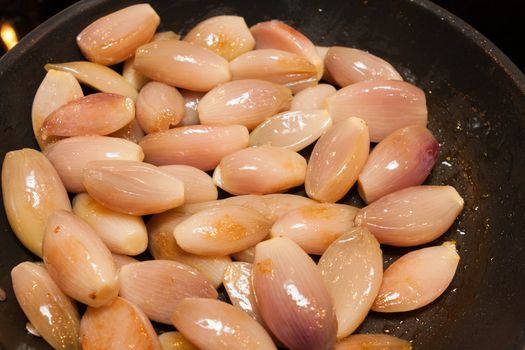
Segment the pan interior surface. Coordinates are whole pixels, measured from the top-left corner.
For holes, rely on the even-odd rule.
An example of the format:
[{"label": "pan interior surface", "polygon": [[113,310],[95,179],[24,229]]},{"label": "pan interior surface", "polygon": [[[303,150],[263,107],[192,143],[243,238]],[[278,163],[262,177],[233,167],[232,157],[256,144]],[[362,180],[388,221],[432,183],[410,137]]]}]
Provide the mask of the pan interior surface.
[{"label": "pan interior surface", "polygon": [[[429,113],[429,127],[441,145],[440,157],[426,184],[453,185],[465,199],[465,209],[457,221],[445,235],[429,245],[436,245],[446,240],[456,240],[461,261],[454,281],[442,297],[422,309],[407,313],[389,314],[371,313],[358,331],[386,333],[411,340],[415,349],[521,349],[525,344],[525,235],[522,231],[525,224],[525,137],[525,80],[522,73],[494,46],[462,21],[425,0],[308,1],[286,0],[277,2],[225,0],[217,3],[199,0],[163,1],[150,1],[161,17],[160,30],[171,30],[185,34],[199,21],[215,15],[232,14],[244,16],[249,26],[266,19],[280,19],[295,27],[321,46],[339,45],[360,48],[386,59],[409,81],[425,91]],[[0,145],[3,158],[8,151],[26,147],[37,148],[30,122],[32,97],[45,74],[44,63],[83,60],[75,43],[75,36],[90,23],[101,16],[139,1],[121,1],[93,0],[77,3],[45,23],[21,41],[19,45],[0,60]],[[11,286],[10,271],[18,262],[37,259],[20,244],[12,233],[2,207],[0,255],[0,285],[7,293],[8,300],[0,303],[0,349],[48,349],[43,340],[30,335],[25,330],[26,319],[17,304]],[[387,264],[410,249],[384,248],[384,257]],[[344,200],[355,197],[355,191]]]}]

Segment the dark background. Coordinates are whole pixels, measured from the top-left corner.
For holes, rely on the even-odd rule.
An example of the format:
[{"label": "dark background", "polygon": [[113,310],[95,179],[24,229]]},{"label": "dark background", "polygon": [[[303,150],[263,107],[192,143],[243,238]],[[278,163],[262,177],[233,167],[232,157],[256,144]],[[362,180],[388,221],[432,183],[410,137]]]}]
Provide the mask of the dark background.
[{"label": "dark background", "polygon": [[[434,2],[443,7],[467,22],[493,42],[523,71],[525,71],[525,56],[523,47],[525,32],[525,1],[521,0],[434,0]],[[8,21],[15,26],[20,38],[46,19],[75,2],[71,0],[0,0],[0,21]],[[0,56],[4,53],[6,48],[0,42]]]}]

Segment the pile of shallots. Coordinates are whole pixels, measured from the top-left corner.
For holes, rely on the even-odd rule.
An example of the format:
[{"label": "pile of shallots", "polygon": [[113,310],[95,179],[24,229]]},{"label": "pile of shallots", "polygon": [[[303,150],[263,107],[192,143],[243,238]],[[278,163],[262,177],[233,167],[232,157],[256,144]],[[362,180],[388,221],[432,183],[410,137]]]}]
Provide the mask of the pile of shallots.
[{"label": "pile of shallots", "polygon": [[[32,112],[33,131],[42,150],[23,149],[7,153],[2,168],[3,200],[11,227],[23,244],[44,262],[23,262],[12,269],[13,288],[20,306],[38,333],[55,349],[192,349],[274,349],[278,346],[293,349],[410,349],[410,342],[382,334],[351,335],[370,312],[401,312],[417,309],[437,299],[452,281],[459,259],[454,242],[411,251],[384,270],[380,244],[406,247],[429,243],[447,231],[463,208],[463,200],[452,186],[421,186],[438,158],[439,144],[427,128],[425,92],[404,80],[389,63],[365,51],[343,47],[317,48],[308,38],[281,21],[266,21],[248,28],[242,16],[216,16],[199,23],[182,39],[173,32],[156,33],[160,18],[149,4],[139,4],[114,12],[92,23],[77,36],[77,44],[88,61],[47,64],[47,74],[35,95]],[[361,209],[337,203],[357,183],[360,196],[368,205]],[[150,321],[174,325],[178,331],[157,335]],[[232,303],[217,301],[219,286],[223,285]],[[308,197],[283,193],[302,184]],[[132,258],[148,249],[155,260],[141,261]],[[100,92],[84,96],[79,82]],[[315,142],[308,161],[299,152]],[[107,67],[124,61],[122,75]],[[219,200],[217,187],[235,196]],[[76,303],[87,304],[87,311],[80,317]],[[317,264],[309,254],[320,256]],[[370,142],[378,143],[370,153]],[[67,192],[75,194],[71,204]]]}]

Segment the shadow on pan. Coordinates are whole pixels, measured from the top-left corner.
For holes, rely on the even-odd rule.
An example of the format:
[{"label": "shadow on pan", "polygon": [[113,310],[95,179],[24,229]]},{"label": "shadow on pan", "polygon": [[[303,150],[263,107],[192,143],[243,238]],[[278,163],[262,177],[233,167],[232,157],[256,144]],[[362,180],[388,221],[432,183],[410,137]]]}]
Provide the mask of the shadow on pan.
[{"label": "shadow on pan", "polygon": [[[412,340],[415,349],[522,349],[525,343],[525,235],[522,231],[525,226],[525,81],[523,74],[494,46],[465,23],[426,0],[356,1],[314,0],[310,1],[286,0],[278,2],[225,0],[219,3],[198,0],[164,1],[151,1],[162,20],[160,29],[184,33],[201,20],[214,15],[233,14],[244,16],[249,25],[267,19],[281,19],[297,28],[319,45],[343,45],[367,50],[391,62],[406,79],[426,91],[429,111],[429,126],[442,146],[440,157],[427,183],[432,184],[448,184],[456,187],[465,200],[464,212],[450,230],[432,245],[451,239],[457,241],[461,260],[456,277],[444,295],[429,306],[413,312],[387,315],[371,313],[358,332],[383,332]],[[138,1],[118,1],[90,0],[77,3],[45,23],[23,39],[19,45],[0,60],[0,147],[3,157],[8,151],[25,147],[37,148],[30,122],[32,98],[45,72],[44,63],[83,59],[75,44],[75,35],[98,17]],[[43,340],[28,335],[25,329],[26,320],[17,304],[11,288],[10,271],[20,261],[36,259],[13,236],[1,207],[0,221],[0,287],[7,291],[8,300],[0,304],[0,349],[48,349]],[[390,262],[406,251],[384,247],[385,263]],[[354,202],[352,194],[343,200]]]}]

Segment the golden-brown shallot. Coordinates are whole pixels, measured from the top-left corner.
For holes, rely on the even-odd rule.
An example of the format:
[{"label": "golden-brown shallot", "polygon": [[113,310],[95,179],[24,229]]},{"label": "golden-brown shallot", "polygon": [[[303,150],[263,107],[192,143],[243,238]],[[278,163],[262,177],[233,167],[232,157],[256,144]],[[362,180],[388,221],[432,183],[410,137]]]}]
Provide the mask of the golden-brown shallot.
[{"label": "golden-brown shallot", "polygon": [[70,350],[80,349],[79,336],[80,318],[76,306],[69,297],[63,293],[49,275],[45,268],[37,264],[30,262],[23,262],[14,267],[11,272],[11,276],[13,283],[13,289],[17,300],[24,313],[34,327],[43,338],[55,349],[63,349]]},{"label": "golden-brown shallot", "polygon": [[175,261],[165,260],[151,260],[126,265],[121,267],[119,275],[120,287],[120,296],[136,305],[152,320],[171,325],[171,316],[179,302],[188,297],[217,298],[217,292],[208,280],[195,269],[189,266]]},{"label": "golden-brown shallot", "polygon": [[355,224],[359,226],[366,226],[381,244],[386,244],[396,246],[413,246],[430,242],[445,233],[454,222],[456,218],[463,209],[464,201],[455,189],[450,186],[414,186],[391,193],[379,199],[362,209],[355,218]]},{"label": "golden-brown shallot", "polygon": [[231,255],[232,259],[239,262],[243,262],[252,264],[254,260],[255,256],[255,246],[246,249],[242,251],[235,253]]},{"label": "golden-brown shallot", "polygon": [[162,350],[159,340],[151,323],[143,312],[139,308],[123,298],[118,297],[109,305],[97,308],[92,307],[88,307],[81,320],[80,327],[80,339],[83,349],[130,349],[153,350]]},{"label": "golden-brown shallot", "polygon": [[358,178],[358,185],[359,193],[366,203],[370,203],[388,194],[404,188],[422,184],[428,175],[437,160],[439,153],[439,144],[427,128],[419,125],[414,125],[397,130],[385,138],[372,150],[366,163]]},{"label": "golden-brown shallot", "polygon": [[231,75],[228,63],[224,58],[211,51],[184,41],[174,40],[168,40],[164,41],[155,41],[144,45],[138,48],[135,55],[135,69],[149,78],[169,85],[194,91],[208,91],[220,84],[231,80]]},{"label": "golden-brown shallot", "polygon": [[184,187],[182,181],[150,164],[136,161],[116,160],[102,160],[100,161],[92,161],[87,164],[83,171],[84,178],[83,183],[90,196],[107,208],[122,213],[133,215],[143,215],[159,213],[181,205],[184,201]]},{"label": "golden-brown shallot", "polygon": [[178,34],[172,31],[164,31],[162,32],[157,32],[153,37],[152,41],[156,41],[173,40],[180,40],[181,38],[182,37]]},{"label": "golden-brown shallot", "polygon": [[361,81],[370,80],[403,80],[399,73],[386,61],[365,51],[347,47],[334,46],[330,47],[324,60],[325,68],[329,75],[339,86],[344,87]]},{"label": "golden-brown shallot", "polygon": [[373,235],[365,227],[357,227],[350,230],[332,243],[324,253],[318,263],[319,268],[334,303],[338,326],[337,338],[341,339],[354,332],[363,321],[368,313],[378,293],[381,284],[383,273],[383,265],[382,254],[379,244]]},{"label": "golden-brown shallot", "polygon": [[229,304],[218,300],[197,298],[188,298],[179,302],[172,317],[172,321],[175,326],[188,340],[199,348],[204,349],[227,350],[271,350],[276,348],[271,338],[262,326],[243,311]]},{"label": "golden-brown shallot", "polygon": [[306,36],[287,24],[277,20],[273,20],[258,23],[249,29],[255,39],[256,49],[277,49],[294,53],[306,58],[316,67],[318,80],[322,77],[324,68],[323,60],[319,55],[314,44]]},{"label": "golden-brown shallot", "polygon": [[256,146],[267,145],[286,148],[297,152],[301,150],[317,140],[332,124],[331,118],[326,110],[297,110],[293,111],[289,111],[277,114],[263,122],[254,129],[250,135],[250,146]]},{"label": "golden-brown shallot", "polygon": [[135,101],[138,95],[137,90],[122,76],[113,70],[105,66],[96,63],[84,61],[73,61],[75,62],[55,63],[48,63],[43,67],[48,71],[52,69],[71,73],[80,82],[88,85],[99,91],[103,92],[116,94],[128,97]]},{"label": "golden-brown shallot", "polygon": [[59,210],[50,216],[45,229],[45,234],[43,242],[43,260],[50,275],[62,291],[71,297],[89,306],[98,307],[110,304],[118,295],[119,287],[116,268],[111,253],[91,227],[80,218],[64,210]]},{"label": "golden-brown shallot", "polygon": [[148,237],[146,227],[141,217],[121,213],[113,211],[103,206],[97,202],[86,193],[80,193],[73,200],[73,213],[89,224],[112,253],[128,255],[137,255],[143,252],[147,248],[148,242]]},{"label": "golden-brown shallot", "polygon": [[230,62],[230,69],[234,80],[247,79],[260,79],[265,80],[286,86],[294,93],[308,87],[315,86],[318,82],[316,67],[305,58],[296,54],[286,51],[271,49],[262,49],[248,52],[241,55]]},{"label": "golden-brown shallot", "polygon": [[250,208],[256,210],[265,217],[272,223],[276,221],[280,217],[290,211],[297,208],[318,203],[310,198],[297,195],[285,193],[286,194],[276,193],[278,194],[256,195],[246,195],[234,196],[219,200],[185,205],[177,208],[176,211],[187,214],[194,214],[206,209],[209,209],[226,205],[238,205]]},{"label": "golden-brown shallot", "polygon": [[252,283],[252,264],[244,262],[230,262],[228,265],[224,273],[223,284],[232,304],[244,311],[254,319],[263,325],[263,321],[258,309]]},{"label": "golden-brown shallot", "polygon": [[222,158],[231,153],[249,146],[249,134],[247,128],[241,125],[219,126],[206,126],[196,125],[175,128],[162,132],[150,134],[144,137],[139,144],[143,148],[145,155],[145,161],[157,165],[183,164],[193,166],[204,171],[212,170],[218,165]]},{"label": "golden-brown shallot", "polygon": [[23,245],[36,255],[42,256],[42,242],[48,217],[57,210],[61,209],[71,211],[71,207],[67,193],[54,167],[42,153],[32,149],[24,149],[8,152],[5,157],[2,166],[2,187],[3,203],[9,224],[17,237]]},{"label": "golden-brown shallot", "polygon": [[[316,49],[318,54],[321,58],[324,61],[328,52],[328,51],[330,48],[331,47],[317,46],[316,45]],[[326,74],[326,69],[325,72]]]},{"label": "golden-brown shallot", "polygon": [[144,132],[140,127],[135,117],[129,124],[120,129],[115,132],[108,135],[109,136],[117,138],[121,138],[138,144],[144,136]]},{"label": "golden-brown shallot", "polygon": [[222,256],[241,251],[255,245],[269,234],[271,223],[258,212],[253,209],[245,207],[233,205],[225,205],[220,207],[205,210],[193,215],[175,227],[174,235],[178,245],[184,250],[195,254],[209,256]]},{"label": "golden-brown shallot", "polygon": [[291,239],[309,254],[315,254],[319,255],[323,254],[330,244],[340,236],[348,231],[354,226],[353,221],[359,209],[348,205],[327,203],[319,203],[298,208],[290,211],[279,218],[273,225],[271,229],[271,237],[287,237]]},{"label": "golden-brown shallot", "polygon": [[126,7],[98,19],[89,25],[80,32],[76,39],[78,45],[82,53],[90,61],[105,65],[113,65],[121,62],[134,55],[136,49],[151,40],[160,21],[159,17],[153,8],[148,4],[143,3]]},{"label": "golden-brown shallot", "polygon": [[150,219],[147,224],[149,239],[149,250],[152,256],[156,259],[177,261],[195,268],[205,276],[212,284],[215,288],[219,288],[222,283],[224,272],[227,266],[231,261],[230,256],[218,256],[216,257],[202,256],[189,253],[180,248],[176,241],[173,233],[176,226],[190,216],[173,210],[159,214],[153,215]]},{"label": "golden-brown shallot", "polygon": [[184,99],[177,89],[168,85],[158,82],[153,81],[148,83],[140,90],[136,105],[136,118],[142,130],[147,134],[167,130],[172,126],[176,125],[182,120],[184,113]]},{"label": "golden-brown shallot", "polygon": [[135,69],[134,66],[135,59],[134,56],[129,58],[124,62],[123,67],[122,76],[138,91],[147,83],[151,80],[149,79]]},{"label": "golden-brown shallot", "polygon": [[311,154],[308,165],[305,182],[305,188],[309,197],[323,202],[335,202],[342,198],[354,184],[368,157],[370,143],[368,125],[361,119],[351,117],[332,126],[317,142]]},{"label": "golden-brown shallot", "polygon": [[421,89],[407,82],[391,80],[373,80],[355,83],[337,91],[326,99],[327,109],[335,124],[349,117],[356,116],[362,119],[367,123],[370,130],[370,141],[379,142],[396,130],[409,125],[418,125],[427,126],[427,111],[425,95]]},{"label": "golden-brown shallot", "polygon": [[77,136],[61,140],[50,146],[44,152],[45,155],[53,165],[57,171],[64,185],[69,192],[74,192],[78,193],[86,191],[83,182],[83,170],[86,166],[88,162],[95,160],[127,160],[142,161],[144,157],[142,150],[138,145],[132,142],[118,138],[102,136]]},{"label": "golden-brown shallot", "polygon": [[121,267],[128,264],[139,262],[140,261],[130,256],[112,253],[113,260],[117,269],[117,271],[120,271]]},{"label": "golden-brown shallot", "polygon": [[460,259],[454,241],[448,241],[439,246],[424,248],[407,253],[393,263],[385,270],[381,287],[373,305],[372,310],[380,312],[396,312],[411,311],[429,304],[440,296],[446,289],[453,279]]},{"label": "golden-brown shallot", "polygon": [[326,84],[319,84],[319,85],[311,87],[306,88],[294,95],[294,97],[292,101],[290,110],[302,110],[321,109],[325,109],[325,102],[326,98],[336,92],[336,89],[332,85]]},{"label": "golden-brown shallot", "polygon": [[214,183],[219,187],[228,192],[235,195],[244,194],[263,194],[281,192],[300,185],[304,183],[306,172],[306,161],[302,156],[295,152],[285,148],[268,146],[262,146],[247,148],[230,154],[224,157],[215,170],[213,176]]},{"label": "golden-brown shallot", "polygon": [[223,57],[229,61],[246,52],[253,50],[255,46],[255,41],[243,18],[239,16],[231,16],[223,15],[209,18],[199,23],[185,36],[183,40],[210,50]]},{"label": "golden-brown shallot", "polygon": [[199,350],[195,346],[190,343],[180,332],[170,331],[172,332],[165,332],[159,335],[159,340],[162,346],[162,350]]},{"label": "golden-brown shallot", "polygon": [[385,334],[354,334],[343,340],[337,343],[336,342],[335,350],[365,350],[372,349],[381,350],[379,349],[388,350],[411,350],[412,348],[410,342],[400,338]]},{"label": "golden-brown shallot", "polygon": [[50,136],[61,136],[66,137],[88,135],[106,135],[114,132],[125,126],[132,121],[135,116],[135,105],[131,98],[109,93],[97,93],[78,98],[63,105],[49,115],[44,121],[41,128],[40,135],[44,141]]},{"label": "golden-brown shallot", "polygon": [[35,137],[41,149],[44,150],[46,146],[56,140],[51,139],[43,140],[40,134],[42,125],[44,121],[50,114],[63,105],[67,103],[83,96],[83,92],[78,82],[71,73],[50,69],[41,83],[35,95],[32,106],[32,125]]},{"label": "golden-brown shallot", "polygon": [[291,90],[281,85],[262,80],[250,79],[245,80],[238,80],[222,84],[207,93],[200,101],[198,107],[198,113],[201,124],[206,125],[228,125],[237,124],[246,126],[250,130],[254,128],[266,119],[279,112],[289,109],[292,98]]},{"label": "golden-brown shallot", "polygon": [[201,92],[196,92],[188,90],[181,90],[180,92],[184,99],[185,112],[184,113],[183,119],[179,122],[178,126],[196,125],[200,124],[200,121],[198,113],[198,106],[201,100],[205,93]]},{"label": "golden-brown shallot", "polygon": [[312,259],[293,241],[284,237],[280,237],[264,241],[257,245],[255,259],[253,266],[253,285],[259,310],[266,324],[275,336],[287,347],[291,349],[332,349],[336,341],[337,325],[333,304],[320,272]]},{"label": "golden-brown shallot", "polygon": [[183,182],[184,186],[184,203],[188,204],[216,200],[218,196],[218,191],[211,177],[203,171],[195,167],[184,165],[165,165],[158,168],[177,178]]}]

